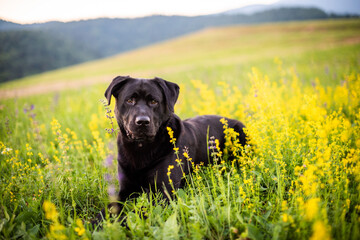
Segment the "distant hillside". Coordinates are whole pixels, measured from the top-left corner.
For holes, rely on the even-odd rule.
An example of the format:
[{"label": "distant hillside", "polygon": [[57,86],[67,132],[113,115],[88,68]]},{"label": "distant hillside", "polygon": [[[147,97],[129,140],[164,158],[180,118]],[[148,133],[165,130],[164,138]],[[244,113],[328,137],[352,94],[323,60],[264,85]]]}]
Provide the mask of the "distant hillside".
[{"label": "distant hillside", "polygon": [[80,42],[74,41],[65,37],[59,37],[50,33],[36,30],[31,31],[27,30],[20,31],[12,31],[0,32],[0,79],[3,81],[37,73],[70,65],[86,61],[90,59],[94,59],[100,57],[96,53],[88,48],[82,46]]},{"label": "distant hillside", "polygon": [[21,29],[23,26],[23,25],[7,21],[3,20],[0,19],[0,31],[13,30],[17,29]]},{"label": "distant hillside", "polygon": [[173,38],[209,27],[239,24],[247,24],[296,20],[325,19],[330,17],[326,12],[315,8],[282,8],[269,10],[249,15],[243,15],[239,14],[231,15],[219,14],[193,17],[175,16],[154,16],[132,19],[99,19],[64,23],[60,22],[51,22],[39,24],[22,25],[4,21],[0,21],[0,83],[17,78],[82,62],[110,56],[122,52],[127,51],[158,42]]},{"label": "distant hillside", "polygon": [[268,10],[282,8],[287,7],[285,8],[304,7],[312,7],[321,9],[329,14],[341,14],[339,15],[351,14],[360,15],[360,4],[359,0],[309,0],[281,0],[271,4],[256,4],[250,5],[236,9],[232,9],[228,11],[224,12],[224,14],[252,14]]}]

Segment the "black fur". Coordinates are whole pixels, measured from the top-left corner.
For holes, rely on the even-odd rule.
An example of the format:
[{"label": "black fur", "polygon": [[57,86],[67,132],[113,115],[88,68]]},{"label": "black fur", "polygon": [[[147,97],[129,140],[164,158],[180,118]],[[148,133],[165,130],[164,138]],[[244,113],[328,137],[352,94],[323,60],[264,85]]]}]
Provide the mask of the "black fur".
[{"label": "black fur", "polygon": [[[171,178],[175,189],[182,187],[183,172],[177,163],[173,148],[167,129],[168,126],[173,130],[179,152],[182,162],[187,163],[182,151],[187,147],[189,155],[195,164],[202,162],[208,165],[208,137],[213,136],[220,141],[220,146],[224,146],[223,124],[219,120],[223,117],[212,115],[200,116],[182,121],[174,112],[174,107],[179,94],[179,86],[160,78],[148,79],[138,79],[127,76],[119,76],[112,81],[106,91],[105,96],[110,104],[112,95],[116,98],[115,113],[120,130],[117,140],[118,152],[118,169],[120,189],[118,196],[120,202],[126,201],[132,193],[153,190],[156,185],[161,192],[167,190],[170,194],[172,189],[170,185],[167,173],[169,164],[175,166],[171,171]],[[237,120],[227,119],[229,126],[239,133],[239,141],[243,146],[246,142],[246,136],[243,131],[244,125]],[[108,207],[113,207],[112,213],[118,213],[121,208],[120,203],[113,203]],[[186,174],[191,173],[190,165],[183,163],[182,167]]]}]

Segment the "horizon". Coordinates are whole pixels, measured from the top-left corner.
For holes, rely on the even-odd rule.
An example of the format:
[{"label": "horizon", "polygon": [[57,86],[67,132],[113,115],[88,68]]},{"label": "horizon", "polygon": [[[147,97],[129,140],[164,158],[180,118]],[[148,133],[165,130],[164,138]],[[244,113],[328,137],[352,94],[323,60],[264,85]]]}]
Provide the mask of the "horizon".
[{"label": "horizon", "polygon": [[[175,3],[164,0],[155,0],[151,2],[140,0],[125,0],[119,1],[105,0],[100,3],[94,0],[62,0],[49,1],[45,0],[36,0],[32,1],[22,0],[0,0],[0,19],[6,21],[21,24],[32,24],[50,22],[69,22],[87,20],[91,20],[101,18],[121,18],[128,19],[145,17],[157,15],[172,16],[195,16],[219,13],[230,10],[256,4],[271,4],[279,1],[277,0],[244,0],[240,1],[228,0],[219,1],[199,0],[195,2],[191,0],[185,0]],[[70,9],[76,9],[76,11],[67,11]],[[142,8],[137,7],[141,4]],[[85,9],[83,6],[87,6]]]}]

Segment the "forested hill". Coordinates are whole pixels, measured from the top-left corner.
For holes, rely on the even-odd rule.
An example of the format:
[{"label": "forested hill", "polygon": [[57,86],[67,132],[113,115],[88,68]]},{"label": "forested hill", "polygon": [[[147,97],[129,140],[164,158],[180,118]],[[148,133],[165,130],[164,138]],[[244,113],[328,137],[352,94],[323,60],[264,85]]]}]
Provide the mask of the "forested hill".
[{"label": "forested hill", "polygon": [[0,82],[3,82],[41,72],[113,55],[123,52],[199,30],[207,27],[240,24],[247,24],[295,20],[322,19],[345,16],[330,15],[321,10],[314,8],[280,8],[261,12],[250,15],[226,15],[220,14],[191,17],[179,16],[153,16],[131,19],[97,19],[63,23],[59,22],[51,22],[40,24],[23,25],[0,20]]}]

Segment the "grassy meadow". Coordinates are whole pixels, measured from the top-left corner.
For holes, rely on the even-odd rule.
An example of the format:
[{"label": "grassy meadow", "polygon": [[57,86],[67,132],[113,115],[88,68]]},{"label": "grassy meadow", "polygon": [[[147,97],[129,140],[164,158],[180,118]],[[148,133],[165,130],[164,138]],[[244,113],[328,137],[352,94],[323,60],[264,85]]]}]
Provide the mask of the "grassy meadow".
[{"label": "grassy meadow", "polygon": [[[214,28],[105,59],[28,77],[0,85],[0,239],[241,239],[360,239],[360,20],[338,20],[334,21],[313,21]],[[114,106],[104,106],[104,90],[116,75],[131,75],[137,77],[160,77],[180,84],[180,96],[174,112],[183,119],[202,114],[218,114],[245,122],[250,144],[243,149],[234,139],[234,132],[223,124],[227,139],[226,149],[218,149],[214,140],[209,138],[209,155],[217,163],[212,167],[194,166],[194,173],[186,177],[187,187],[174,192],[174,198],[166,204],[158,193],[146,194],[125,203],[122,222],[106,221],[101,229],[93,230],[88,224],[106,204],[110,203],[118,190],[116,156],[116,134],[108,130],[117,127],[112,112]],[[178,154],[182,164],[192,159],[180,148]],[[234,151],[234,160],[226,162],[228,150]]]}]

